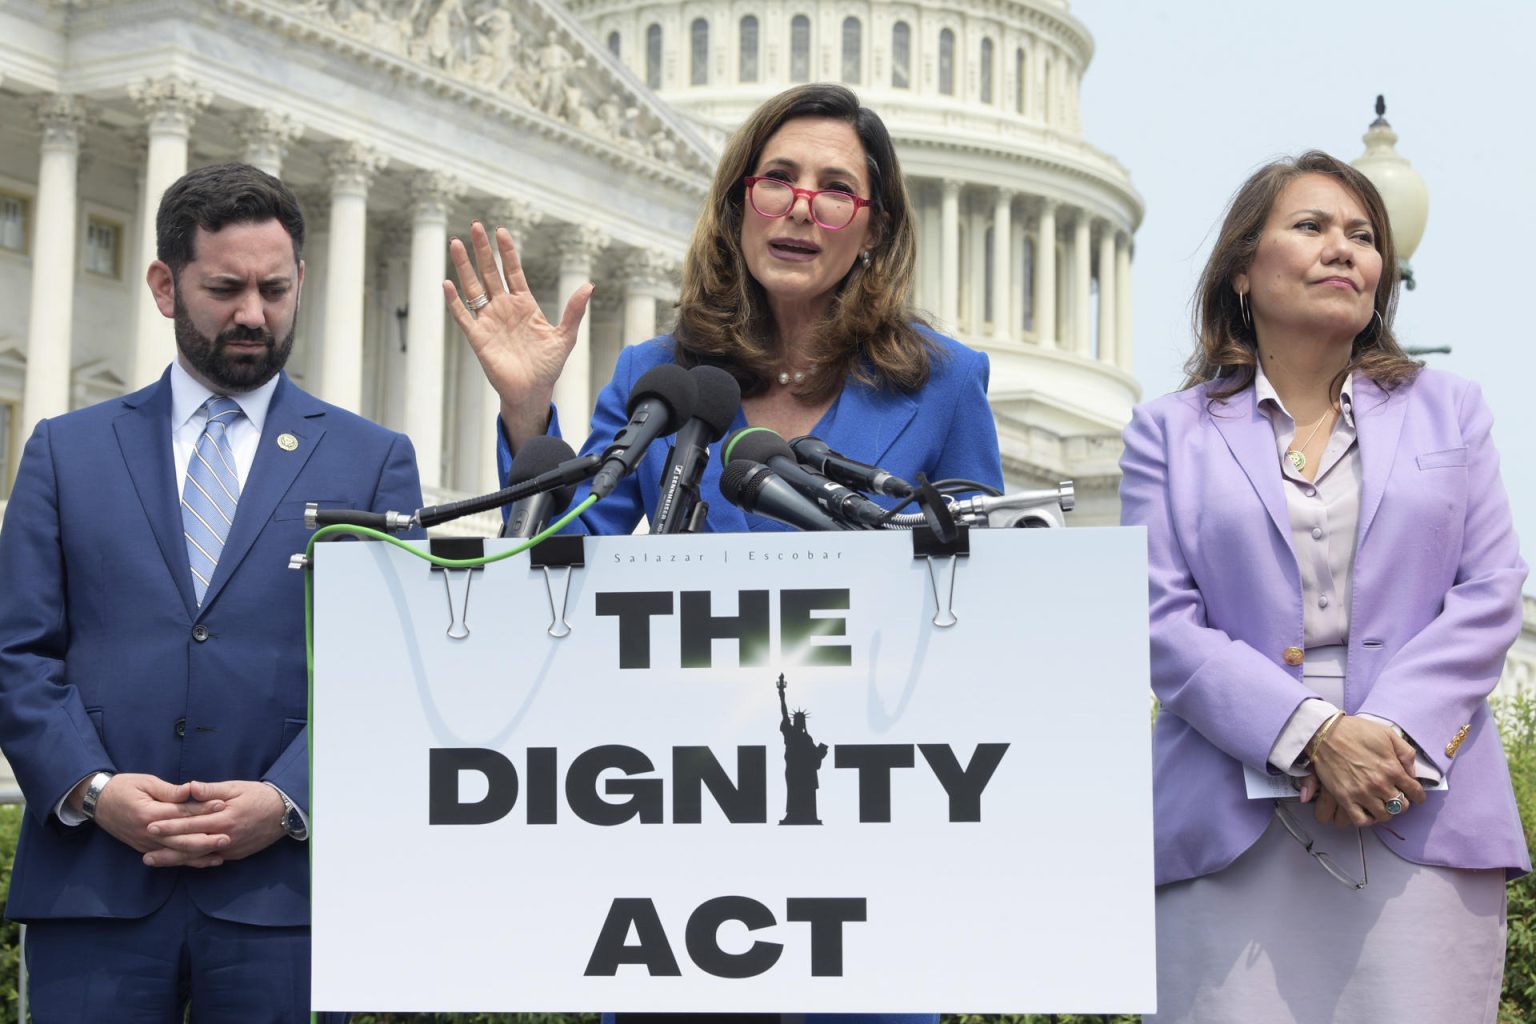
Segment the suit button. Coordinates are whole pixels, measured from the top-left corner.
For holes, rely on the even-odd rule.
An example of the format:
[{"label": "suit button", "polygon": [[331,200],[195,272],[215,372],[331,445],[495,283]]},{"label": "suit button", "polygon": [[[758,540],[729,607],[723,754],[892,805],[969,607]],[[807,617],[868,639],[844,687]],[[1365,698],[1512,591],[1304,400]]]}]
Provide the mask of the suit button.
[{"label": "suit button", "polygon": [[1447,757],[1454,757],[1468,734],[1470,729],[1470,724],[1466,724],[1461,727],[1446,746],[1445,751]]},{"label": "suit button", "polygon": [[1294,646],[1286,648],[1283,653],[1283,659],[1286,664],[1290,666],[1301,666],[1304,660],[1304,652],[1302,648]]},{"label": "suit button", "polygon": [[186,722],[185,718],[180,718],[175,723],[175,733],[177,737],[184,737],[185,733]]},{"label": "suit button", "polygon": [[206,625],[200,623],[193,627],[191,633],[193,639],[199,643],[207,641],[211,635],[210,631]]}]

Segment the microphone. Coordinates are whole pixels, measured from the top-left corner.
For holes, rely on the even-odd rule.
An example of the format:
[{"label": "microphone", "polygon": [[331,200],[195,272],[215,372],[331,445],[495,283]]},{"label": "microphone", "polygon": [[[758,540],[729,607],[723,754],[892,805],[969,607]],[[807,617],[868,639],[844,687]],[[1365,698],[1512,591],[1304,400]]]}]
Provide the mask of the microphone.
[{"label": "microphone", "polygon": [[688,372],[696,384],[697,398],[692,417],[680,430],[663,469],[660,494],[650,531],[655,534],[694,532],[697,520],[707,513],[708,505],[700,499],[698,484],[709,458],[708,445],[719,440],[730,426],[741,406],[739,383],[727,371],[711,365],[697,365]]},{"label": "microphone", "polygon": [[[534,494],[516,501],[511,507],[500,534],[502,538],[527,539],[540,532],[550,520],[556,518],[568,507],[575,492],[575,483],[565,483],[553,489]],[[576,457],[569,445],[561,439],[549,436],[536,436],[527,440],[514,457],[508,472],[507,483],[509,487],[529,481]]]},{"label": "microphone", "polygon": [[607,496],[623,478],[633,471],[650,444],[658,438],[673,433],[692,416],[696,398],[696,383],[687,371],[672,362],[654,367],[641,376],[632,389],[627,408],[629,421],[603,452],[601,467],[593,479],[590,491],[600,499]]},{"label": "microphone", "polygon": [[788,442],[799,462],[837,482],[856,489],[903,499],[910,497],[914,489],[909,483],[879,468],[856,461],[830,449],[826,443],[812,435],[805,435]]},{"label": "microphone", "polygon": [[734,433],[725,443],[724,456],[727,464],[739,459],[763,463],[791,487],[820,506],[836,519],[866,527],[879,527],[885,522],[887,510],[865,497],[800,464],[791,448],[779,434],[767,428],[750,427]]},{"label": "microphone", "polygon": [[720,489],[728,501],[741,508],[803,530],[848,530],[853,528],[829,516],[812,501],[787,484],[764,464],[738,457],[727,464],[721,476]]}]

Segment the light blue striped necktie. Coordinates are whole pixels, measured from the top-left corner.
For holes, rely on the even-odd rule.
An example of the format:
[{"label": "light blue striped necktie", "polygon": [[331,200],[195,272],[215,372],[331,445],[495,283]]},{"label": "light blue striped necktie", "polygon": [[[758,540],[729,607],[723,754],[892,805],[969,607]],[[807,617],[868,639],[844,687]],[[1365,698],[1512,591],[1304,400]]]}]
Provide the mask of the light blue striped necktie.
[{"label": "light blue striped necktie", "polygon": [[240,488],[233,452],[227,436],[228,426],[243,413],[238,404],[227,396],[214,395],[204,403],[207,419],[189,462],[181,506],[193,585],[197,603],[201,605],[234,519]]}]

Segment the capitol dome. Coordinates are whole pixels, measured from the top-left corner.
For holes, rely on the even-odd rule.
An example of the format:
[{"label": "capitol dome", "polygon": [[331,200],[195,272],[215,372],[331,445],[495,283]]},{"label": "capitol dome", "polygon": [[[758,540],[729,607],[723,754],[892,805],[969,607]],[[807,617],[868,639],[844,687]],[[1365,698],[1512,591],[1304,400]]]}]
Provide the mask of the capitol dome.
[{"label": "capitol dome", "polygon": [[919,267],[915,299],[941,329],[988,353],[993,363],[990,397],[998,422],[1009,488],[1049,485],[1066,476],[1077,479],[1080,506],[1073,522],[1116,523],[1119,435],[1140,390],[1132,375],[1129,257],[1144,208],[1124,166],[1083,140],[1078,108],[1079,84],[1092,56],[1092,38],[1063,2],[1043,0],[904,2],[655,2],[651,0],[567,0],[566,6],[619,61],[672,108],[688,117],[716,147],[760,102],[794,84],[815,80],[846,83],[884,118],[894,137],[918,215]]}]

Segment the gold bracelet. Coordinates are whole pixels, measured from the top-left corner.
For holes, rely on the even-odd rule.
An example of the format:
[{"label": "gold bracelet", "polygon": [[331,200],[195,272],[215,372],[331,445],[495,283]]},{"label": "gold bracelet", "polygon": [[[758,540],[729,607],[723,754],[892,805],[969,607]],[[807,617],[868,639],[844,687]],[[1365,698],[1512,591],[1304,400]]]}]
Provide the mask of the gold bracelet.
[{"label": "gold bracelet", "polygon": [[1305,748],[1305,754],[1309,761],[1315,762],[1322,743],[1337,721],[1345,716],[1345,712],[1337,711],[1325,721]]}]

